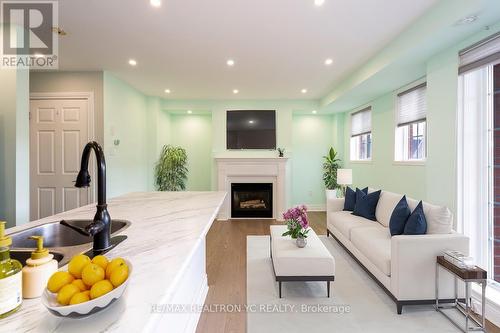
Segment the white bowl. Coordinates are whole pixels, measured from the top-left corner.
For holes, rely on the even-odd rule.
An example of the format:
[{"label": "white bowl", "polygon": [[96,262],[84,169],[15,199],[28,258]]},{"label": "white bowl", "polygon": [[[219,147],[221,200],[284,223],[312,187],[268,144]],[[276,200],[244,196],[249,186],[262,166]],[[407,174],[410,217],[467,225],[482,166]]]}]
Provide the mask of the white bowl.
[{"label": "white bowl", "polygon": [[83,303],[72,305],[63,306],[58,303],[56,298],[57,294],[49,292],[46,288],[40,299],[44,305],[53,315],[65,317],[76,318],[93,314],[105,308],[111,304],[117,299],[121,297],[125,290],[132,274],[132,265],[127,259],[125,261],[129,269],[129,275],[125,281],[119,286],[108,293],[95,299]]}]

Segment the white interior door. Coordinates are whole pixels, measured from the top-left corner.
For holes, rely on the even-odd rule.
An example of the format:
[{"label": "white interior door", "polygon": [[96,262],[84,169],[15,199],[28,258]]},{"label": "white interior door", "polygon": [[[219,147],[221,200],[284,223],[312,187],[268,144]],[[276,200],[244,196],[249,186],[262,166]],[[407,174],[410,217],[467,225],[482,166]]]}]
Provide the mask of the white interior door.
[{"label": "white interior door", "polygon": [[30,104],[30,209],[31,220],[35,220],[89,204],[91,191],[87,188],[79,189],[74,187],[74,182],[79,171],[82,150],[89,138],[89,101],[85,99],[31,99]]}]

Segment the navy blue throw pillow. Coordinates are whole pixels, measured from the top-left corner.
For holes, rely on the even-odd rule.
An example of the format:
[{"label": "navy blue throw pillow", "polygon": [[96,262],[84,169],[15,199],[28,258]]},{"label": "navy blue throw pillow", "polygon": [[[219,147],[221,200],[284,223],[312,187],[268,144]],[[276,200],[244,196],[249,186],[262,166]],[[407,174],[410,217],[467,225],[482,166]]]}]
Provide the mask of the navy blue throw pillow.
[{"label": "navy blue throw pillow", "polygon": [[389,225],[391,236],[403,234],[408,219],[411,214],[411,211],[409,207],[405,195],[399,202],[395,207],[391,215]]},{"label": "navy blue throw pillow", "polygon": [[[353,211],[355,206],[356,200],[356,192],[349,187],[347,187],[345,196],[344,209],[342,210],[347,211]],[[368,187],[365,188],[360,191],[363,191],[366,195],[368,192]]]},{"label": "navy blue throw pillow", "polygon": [[377,191],[368,194],[358,189],[356,191],[356,201],[354,209],[352,214],[354,215],[363,217],[371,220],[376,221],[375,211],[378,203],[381,192],[381,190]]},{"label": "navy blue throw pillow", "polygon": [[423,209],[423,204],[421,200],[416,208],[411,214],[406,223],[404,230],[404,235],[421,235],[426,234],[427,228],[427,224]]}]

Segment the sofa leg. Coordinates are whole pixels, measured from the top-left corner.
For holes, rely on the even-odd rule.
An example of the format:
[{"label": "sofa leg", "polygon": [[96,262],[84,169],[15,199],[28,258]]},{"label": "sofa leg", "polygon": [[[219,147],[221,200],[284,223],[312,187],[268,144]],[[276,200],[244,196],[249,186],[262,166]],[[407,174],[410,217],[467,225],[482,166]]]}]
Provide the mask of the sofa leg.
[{"label": "sofa leg", "polygon": [[402,310],[403,306],[400,302],[397,302],[397,314],[400,315],[402,314]]},{"label": "sofa leg", "polygon": [[329,233],[330,234],[328,229],[327,229],[326,233],[327,239],[329,237]]}]

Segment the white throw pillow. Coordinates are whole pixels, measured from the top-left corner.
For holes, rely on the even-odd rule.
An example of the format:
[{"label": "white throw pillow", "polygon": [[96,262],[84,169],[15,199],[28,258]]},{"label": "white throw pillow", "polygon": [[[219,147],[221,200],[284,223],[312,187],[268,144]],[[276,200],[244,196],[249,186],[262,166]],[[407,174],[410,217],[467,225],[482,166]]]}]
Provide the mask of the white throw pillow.
[{"label": "white throw pillow", "polygon": [[390,219],[394,209],[404,195],[386,191],[382,191],[376,208],[376,220],[380,223],[385,227],[389,227]]},{"label": "white throw pillow", "polygon": [[[447,207],[443,206],[439,206],[430,204],[426,202],[423,202],[423,207],[426,220],[427,224],[427,234],[448,234],[452,232],[453,216],[451,212]],[[415,209],[419,202],[418,200],[407,198],[408,205],[413,213],[414,208]]]}]

